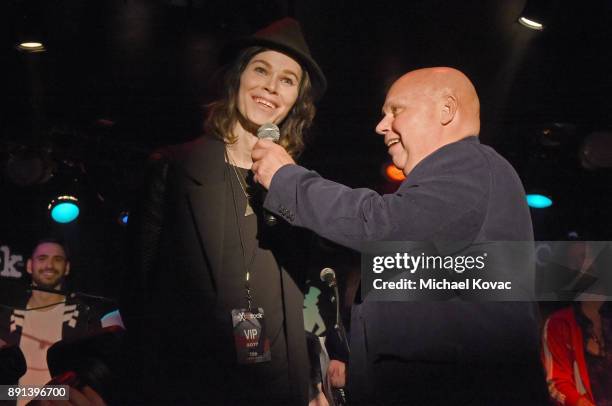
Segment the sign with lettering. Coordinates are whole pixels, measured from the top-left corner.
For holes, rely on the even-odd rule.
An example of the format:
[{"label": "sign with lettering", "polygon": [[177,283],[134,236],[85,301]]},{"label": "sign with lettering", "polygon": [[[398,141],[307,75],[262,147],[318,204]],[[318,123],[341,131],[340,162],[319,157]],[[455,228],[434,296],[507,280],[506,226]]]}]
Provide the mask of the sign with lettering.
[{"label": "sign with lettering", "polygon": [[23,258],[23,255],[12,252],[9,246],[2,245],[0,248],[0,277],[4,278],[8,278],[17,279],[21,278],[25,272],[24,268],[25,266]]}]

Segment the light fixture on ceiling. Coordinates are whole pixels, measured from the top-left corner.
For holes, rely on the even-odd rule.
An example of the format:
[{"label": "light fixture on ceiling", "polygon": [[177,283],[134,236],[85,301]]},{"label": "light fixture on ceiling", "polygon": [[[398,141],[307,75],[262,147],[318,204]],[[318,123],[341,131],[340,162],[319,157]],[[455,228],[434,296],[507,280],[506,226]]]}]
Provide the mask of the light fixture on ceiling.
[{"label": "light fixture on ceiling", "polygon": [[529,19],[526,17],[521,16],[518,20],[519,23],[524,26],[531,29],[535,30],[542,31],[544,28],[543,24],[533,20]]},{"label": "light fixture on ceiling", "polygon": [[45,15],[43,8],[41,8],[39,2],[30,2],[19,2],[16,11],[14,24],[15,36],[13,41],[17,50],[24,53],[35,53],[47,51],[45,40],[49,39],[48,34],[47,25],[49,17]]},{"label": "light fixture on ceiling", "polygon": [[73,195],[60,195],[55,198],[49,203],[48,208],[51,217],[55,222],[63,224],[69,223],[77,219],[80,212],[79,205],[79,201],[77,197]]},{"label": "light fixture on ceiling", "polygon": [[593,132],[586,136],[579,150],[579,156],[581,164],[584,168],[593,170],[595,169],[612,168],[612,130],[599,130]]},{"label": "light fixture on ceiling", "polygon": [[518,21],[521,25],[525,27],[533,30],[542,31],[545,26],[546,16],[546,12],[549,8],[548,2],[543,0],[527,0]]},{"label": "light fixture on ceiling", "polygon": [[538,209],[545,208],[552,206],[553,202],[551,198],[541,194],[527,194],[526,197],[527,203],[529,207]]},{"label": "light fixture on ceiling", "polygon": [[125,210],[122,210],[119,214],[117,220],[120,226],[127,226],[129,219],[129,211]]},{"label": "light fixture on ceiling", "polygon": [[34,41],[23,41],[25,42],[21,42],[17,45],[17,49],[20,51],[30,53],[32,53],[43,52],[47,50],[42,42]]},{"label": "light fixture on ceiling", "polygon": [[24,145],[14,145],[9,152],[8,158],[4,167],[4,174],[8,180],[17,185],[23,187],[39,184],[43,184],[50,180],[57,168],[57,164],[52,158],[49,149],[41,147]]}]

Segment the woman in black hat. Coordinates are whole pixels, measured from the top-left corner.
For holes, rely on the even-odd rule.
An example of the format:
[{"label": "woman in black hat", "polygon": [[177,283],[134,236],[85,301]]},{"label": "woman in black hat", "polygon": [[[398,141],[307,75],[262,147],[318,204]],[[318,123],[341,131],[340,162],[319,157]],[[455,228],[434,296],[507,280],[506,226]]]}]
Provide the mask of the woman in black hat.
[{"label": "woman in black hat", "polygon": [[281,127],[279,143],[295,156],[303,149],[303,134],[311,124],[315,113],[314,101],[322,95],[326,86],[325,78],[309,51],[296,21],[288,18],[276,22],[250,37],[234,43],[226,54],[233,58],[226,71],[222,97],[208,106],[204,136],[191,143],[169,148],[155,156],[136,228],[136,261],[134,271],[125,285],[129,290],[126,306],[132,307],[126,323],[140,352],[138,367],[149,402],[192,404],[308,404],[309,367],[302,315],[303,296],[299,286],[305,259],[306,238],[281,222],[273,226],[264,224],[260,193],[250,180],[251,150],[256,141],[257,128],[271,122]]}]

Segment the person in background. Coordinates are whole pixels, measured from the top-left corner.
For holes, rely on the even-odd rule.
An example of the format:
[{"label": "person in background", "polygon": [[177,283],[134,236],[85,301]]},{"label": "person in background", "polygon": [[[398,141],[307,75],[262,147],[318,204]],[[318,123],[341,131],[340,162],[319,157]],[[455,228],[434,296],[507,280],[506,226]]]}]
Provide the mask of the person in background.
[{"label": "person in background", "polygon": [[[107,327],[115,325],[122,327],[122,321],[117,309],[101,304],[85,303],[77,298],[66,297],[64,291],[66,278],[70,275],[71,265],[66,247],[60,239],[47,238],[41,240],[36,244],[26,265],[26,269],[31,278],[32,289],[30,296],[24,292],[22,305],[0,314],[0,336],[6,345],[18,345],[25,358],[27,370],[19,380],[19,385],[29,385],[44,386],[52,379],[47,361],[47,351],[54,344],[62,340],[73,340],[93,334]],[[20,399],[17,404],[22,405],[27,403],[28,399]]]},{"label": "person in background", "polygon": [[546,322],[543,333],[543,356],[550,396],[557,404],[565,406],[612,406],[612,355],[609,350],[612,346],[612,307],[609,302],[597,301],[582,301],[557,311],[550,316]]}]

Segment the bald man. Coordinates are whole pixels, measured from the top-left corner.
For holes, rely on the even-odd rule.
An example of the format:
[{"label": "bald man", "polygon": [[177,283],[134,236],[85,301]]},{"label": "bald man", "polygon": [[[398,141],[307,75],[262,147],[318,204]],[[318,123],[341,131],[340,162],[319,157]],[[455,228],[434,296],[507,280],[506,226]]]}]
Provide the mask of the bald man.
[{"label": "bald man", "polygon": [[[532,225],[521,182],[511,165],[491,148],[480,144],[478,137],[480,129],[479,102],[475,88],[467,77],[455,68],[439,67],[409,72],[396,81],[389,90],[382,110],[384,116],[375,129],[382,136],[394,163],[407,177],[395,193],[382,196],[371,190],[350,188],[324,179],[317,174],[297,165],[281,147],[268,141],[258,141],[252,153],[254,178],[269,190],[264,206],[294,225],[307,228],[326,238],[357,250],[364,241],[459,241],[471,246],[487,241],[533,241]],[[366,300],[353,306],[351,330],[351,357],[349,363],[349,394],[357,404],[468,405],[522,405],[543,404],[546,394],[544,379],[538,361],[538,339],[537,314],[533,303],[509,302],[467,302],[457,299],[445,302],[374,302]]]}]

